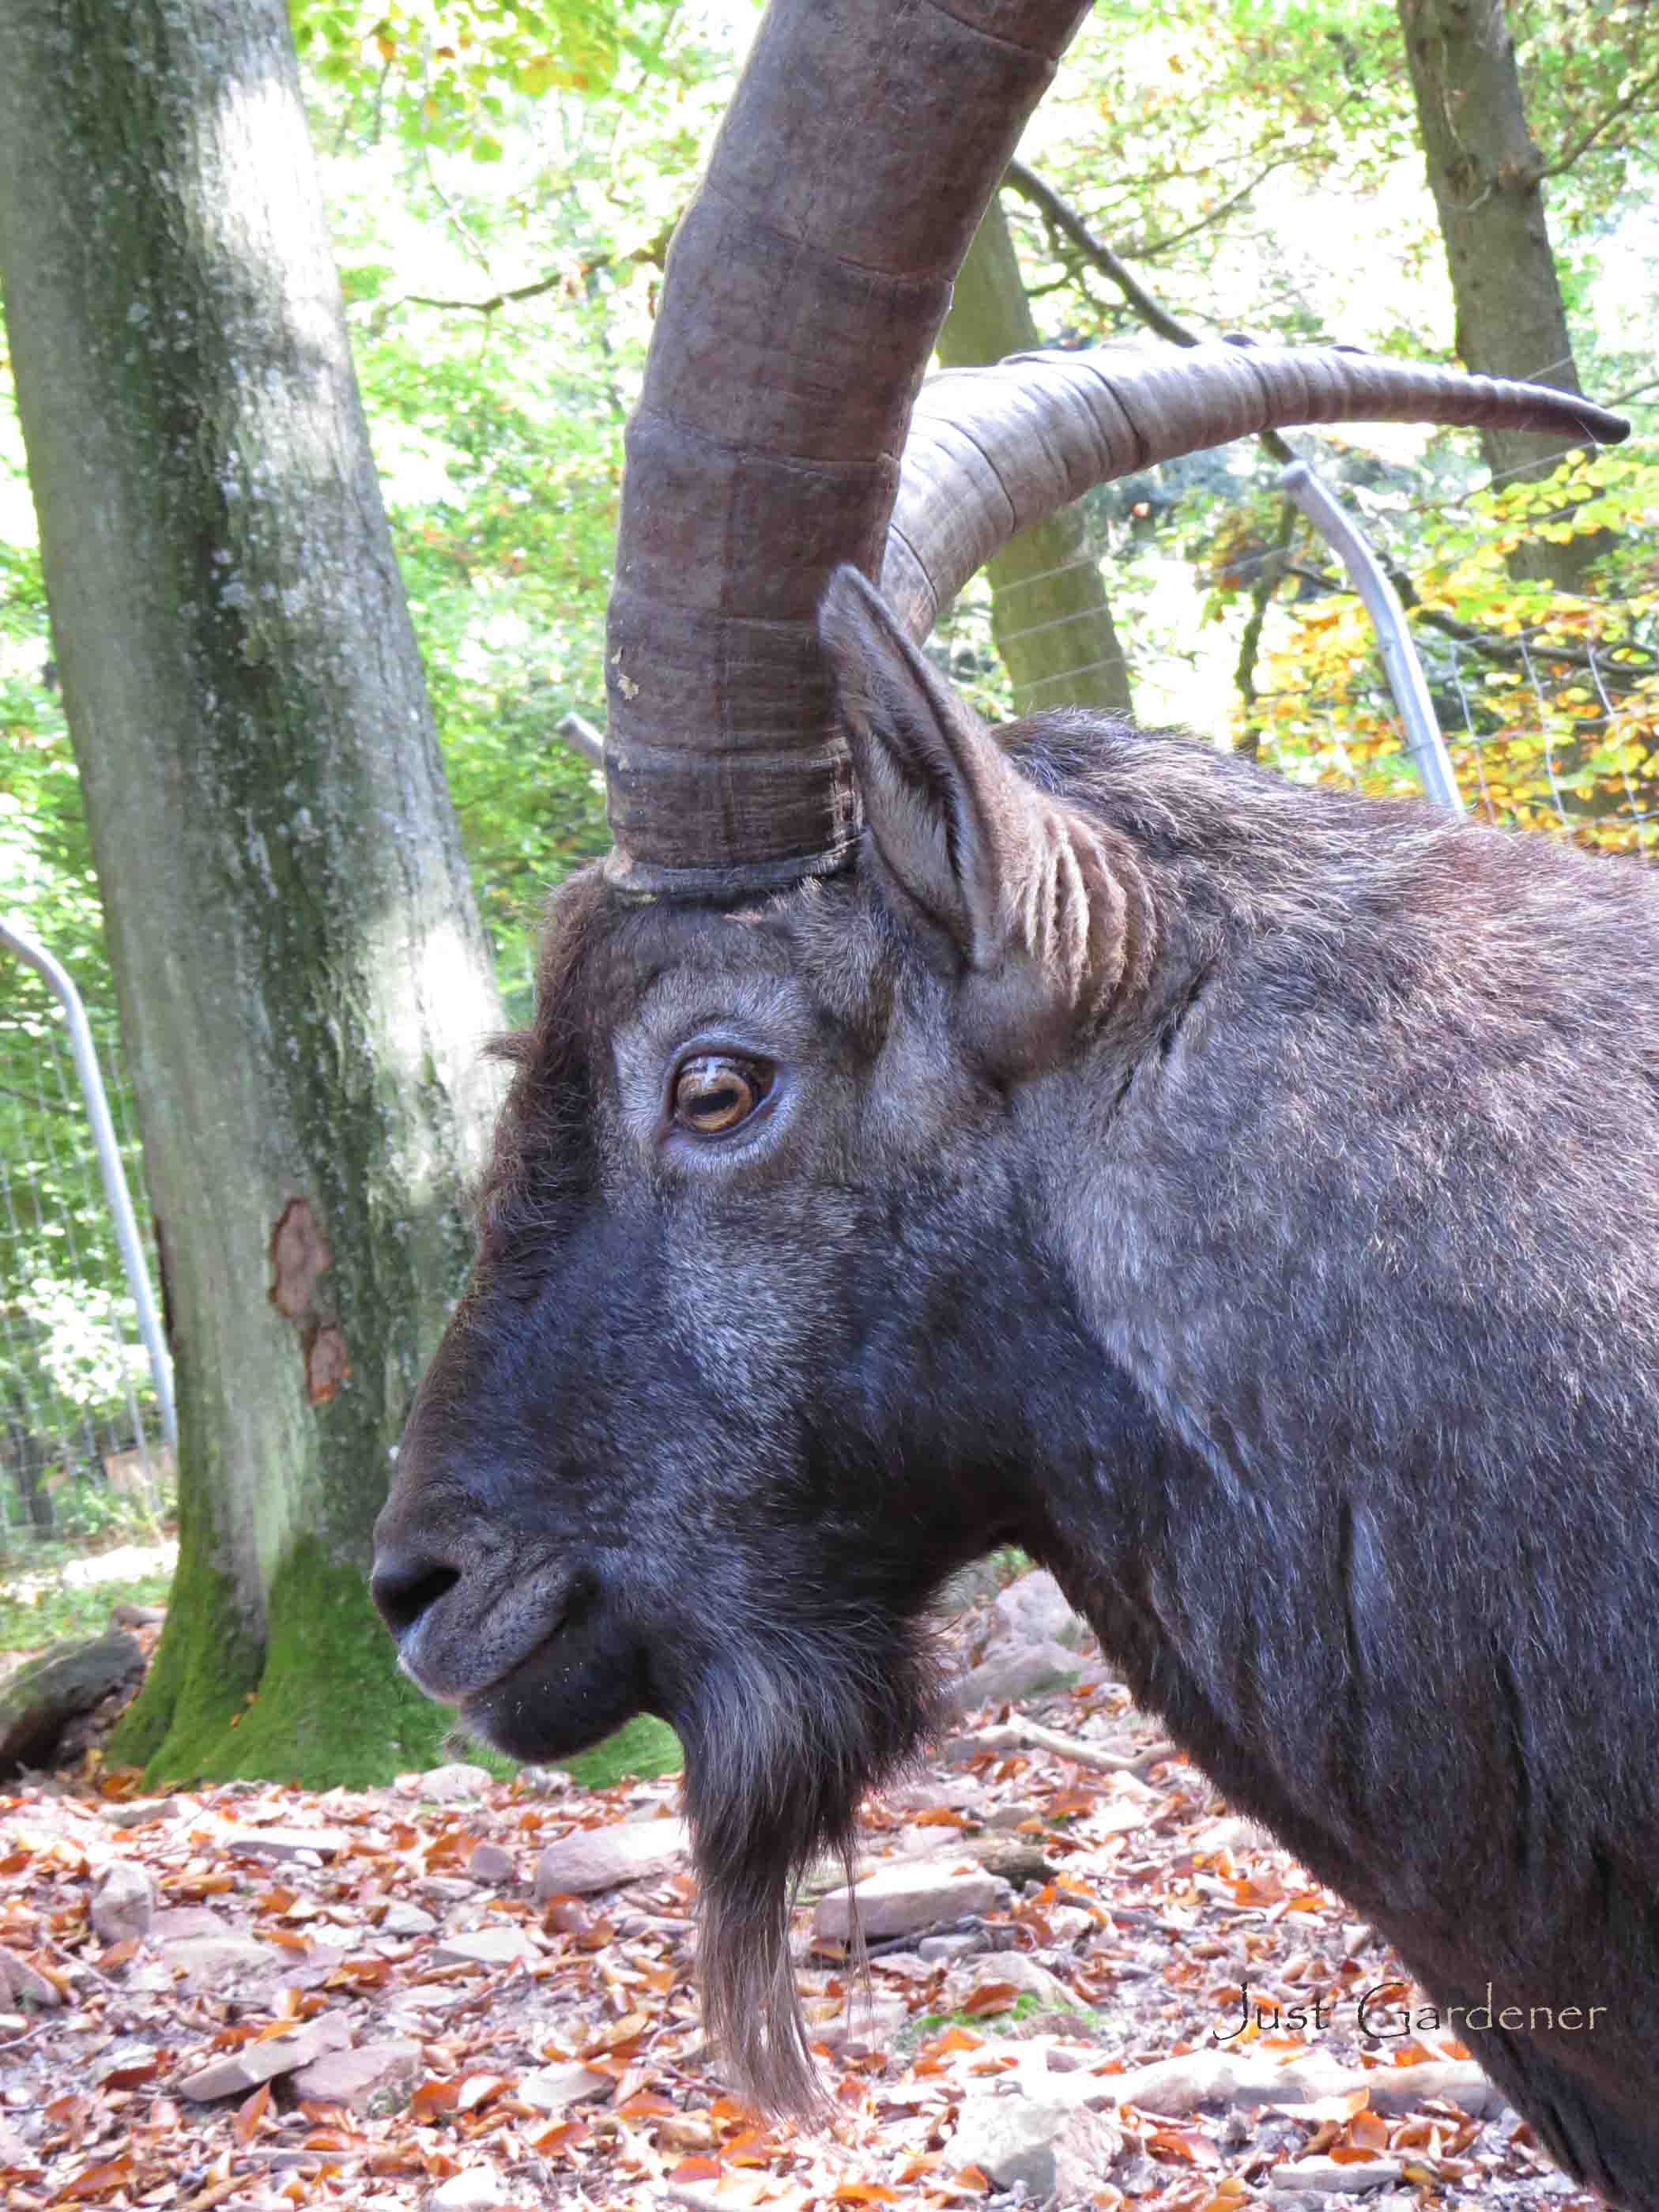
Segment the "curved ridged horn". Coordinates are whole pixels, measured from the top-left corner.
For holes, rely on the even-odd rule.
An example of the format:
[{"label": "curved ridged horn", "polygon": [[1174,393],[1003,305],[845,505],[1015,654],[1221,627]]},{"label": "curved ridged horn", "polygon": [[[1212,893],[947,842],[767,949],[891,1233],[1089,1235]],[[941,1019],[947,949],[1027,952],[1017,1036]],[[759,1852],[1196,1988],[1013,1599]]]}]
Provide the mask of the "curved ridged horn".
[{"label": "curved ridged horn", "polygon": [[959,267],[985,204],[1089,0],[772,0],[696,197],[675,234],[638,407],[631,421],[606,641],[611,879],[639,895],[727,898],[835,868],[851,856],[858,803],[813,623],[824,582],[842,561],[877,570],[912,404]]},{"label": "curved ridged horn", "polygon": [[993,368],[947,371],[928,380],[918,398],[881,569],[881,592],[910,635],[920,641],[969,577],[1017,533],[1104,482],[1261,430],[1340,421],[1388,420],[1532,429],[1559,434],[1570,443],[1622,441],[1630,424],[1577,394],[1340,348],[1278,349],[1222,341],[1187,349],[1118,348],[1015,356]]}]

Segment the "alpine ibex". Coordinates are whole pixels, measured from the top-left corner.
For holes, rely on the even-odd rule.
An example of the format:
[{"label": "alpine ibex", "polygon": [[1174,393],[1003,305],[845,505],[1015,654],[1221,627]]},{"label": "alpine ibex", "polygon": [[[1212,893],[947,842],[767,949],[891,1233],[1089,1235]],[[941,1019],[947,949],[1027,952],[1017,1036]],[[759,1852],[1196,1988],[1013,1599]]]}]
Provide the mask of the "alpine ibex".
[{"label": "alpine ibex", "polygon": [[[702,1889],[708,2011],[743,2085],[769,2105],[800,2104],[812,2086],[785,1940],[791,1877],[848,1837],[861,1794],[917,1744],[939,1708],[924,1608],[954,1568],[1006,1541],[1052,1566],[1134,1690],[1219,1785],[1381,1928],[1442,2004],[1495,2001],[1479,2056],[1565,2166],[1624,2206],[1659,2206],[1659,887],[1641,867],[1282,780],[1204,746],[1061,712],[988,736],[916,649],[937,608],[1013,529],[1111,474],[1265,427],[1361,416],[1511,422],[1612,438],[1622,427],[1578,398],[1331,351],[1041,358],[935,382],[904,440],[953,269],[1081,5],[1056,0],[775,0],[701,191],[679,228],[630,445],[609,637],[611,857],[557,896],[484,1200],[477,1269],[417,1400],[380,1529],[375,1593],[414,1678],[521,1757],[565,1755],[646,1708],[679,1730]],[[1594,2033],[1532,2027],[1544,2007],[1596,2008]]]}]

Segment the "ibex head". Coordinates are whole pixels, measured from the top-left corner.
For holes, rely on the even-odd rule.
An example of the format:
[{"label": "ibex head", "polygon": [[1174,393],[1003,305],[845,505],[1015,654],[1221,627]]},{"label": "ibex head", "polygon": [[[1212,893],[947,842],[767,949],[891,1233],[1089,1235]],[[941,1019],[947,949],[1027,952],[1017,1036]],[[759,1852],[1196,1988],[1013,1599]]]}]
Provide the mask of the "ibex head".
[{"label": "ibex head", "polygon": [[[972,224],[1078,9],[1072,0],[895,12],[889,0],[775,0],[703,192],[681,227],[631,446],[611,634],[612,859],[557,895],[484,1202],[477,1272],[420,1393],[380,1529],[375,1592],[414,1677],[508,1752],[557,1758],[649,1709],[680,1732],[703,1901],[703,1978],[712,2022],[744,2087],[773,2106],[803,2104],[812,2084],[786,1945],[791,1881],[822,1850],[847,1850],[860,1795],[916,1747],[939,1709],[926,1603],[957,1565],[1008,1540],[1054,1566],[1133,1685],[1219,1782],[1390,1932],[1431,1986],[1464,1994],[1498,1972],[1584,1979],[1582,1916],[1550,1913],[1575,1821],[1659,1842],[1653,1791],[1620,1746],[1598,1750],[1597,1682],[1651,1683],[1640,1624],[1659,1592],[1650,1466],[1659,1428],[1659,1182],[1639,1178],[1609,1218],[1613,1130],[1652,1118],[1659,1025],[1632,1018],[1632,977],[1659,972],[1659,903],[1644,876],[1340,794],[1298,789],[1204,747],[1065,713],[988,734],[917,649],[936,609],[1008,533],[1107,475],[1252,429],[1355,413],[1617,429],[1582,400],[1340,353],[1040,358],[931,386],[898,471],[915,384]],[[1570,2079],[1548,2039],[1492,2039],[1482,2056],[1577,2172],[1629,2189],[1639,2039]],[[905,149],[856,146],[835,70],[858,52],[861,114],[910,113]],[[1595,1966],[1650,2040],[1656,1961]],[[1601,1640],[1602,1676],[1586,1676],[1536,1626],[1568,1611]],[[892,169],[945,180],[925,222]],[[1522,1173],[1522,1132],[1550,1131],[1549,1174]],[[1487,1845],[1496,1828],[1530,1859],[1506,1884]],[[1595,968],[1564,948],[1589,928],[1617,951]]]}]

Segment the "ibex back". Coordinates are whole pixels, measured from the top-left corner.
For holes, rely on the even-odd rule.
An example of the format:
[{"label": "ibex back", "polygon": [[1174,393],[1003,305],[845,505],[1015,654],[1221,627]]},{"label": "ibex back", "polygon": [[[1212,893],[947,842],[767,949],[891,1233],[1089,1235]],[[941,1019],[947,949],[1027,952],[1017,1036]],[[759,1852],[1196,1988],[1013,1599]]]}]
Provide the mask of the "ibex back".
[{"label": "ibex back", "polygon": [[713,2019],[749,2089],[787,2104],[809,2086],[785,1940],[791,1876],[847,1836],[861,1793],[917,1743],[936,1711],[924,1609],[961,1562],[1009,1541],[1051,1566],[1133,1689],[1208,1773],[1387,1934],[1439,2002],[1596,2011],[1594,2031],[1472,2033],[1481,2061],[1570,2171],[1629,2206],[1659,2203],[1659,884],[1642,867],[1288,781],[1197,745],[1068,714],[984,733],[851,571],[841,572],[823,617],[868,830],[857,869],[732,911],[631,903],[593,872],[558,896],[486,1200],[479,1271],[421,1395],[382,1528],[377,1594],[416,1678],[509,1752],[558,1757],[647,1708],[681,1732],[704,1898],[704,1971]]}]

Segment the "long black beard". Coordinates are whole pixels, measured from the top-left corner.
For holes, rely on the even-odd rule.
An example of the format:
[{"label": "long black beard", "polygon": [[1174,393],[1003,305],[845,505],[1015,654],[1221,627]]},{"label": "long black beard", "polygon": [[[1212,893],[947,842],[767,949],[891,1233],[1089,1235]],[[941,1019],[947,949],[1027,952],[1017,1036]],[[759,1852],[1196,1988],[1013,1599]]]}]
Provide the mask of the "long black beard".
[{"label": "long black beard", "polygon": [[858,1808],[866,1792],[912,1760],[946,1711],[942,1668],[924,1628],[915,1622],[865,1614],[729,1642],[702,1674],[690,1713],[675,1716],[686,1753],[685,1796],[701,1889],[700,1975],[706,2031],[741,2094],[757,2109],[781,2115],[811,2115],[823,2111],[825,2095],[809,2049],[789,1953],[789,1915],[801,1875],[823,1856],[840,1857],[851,1881]]}]

